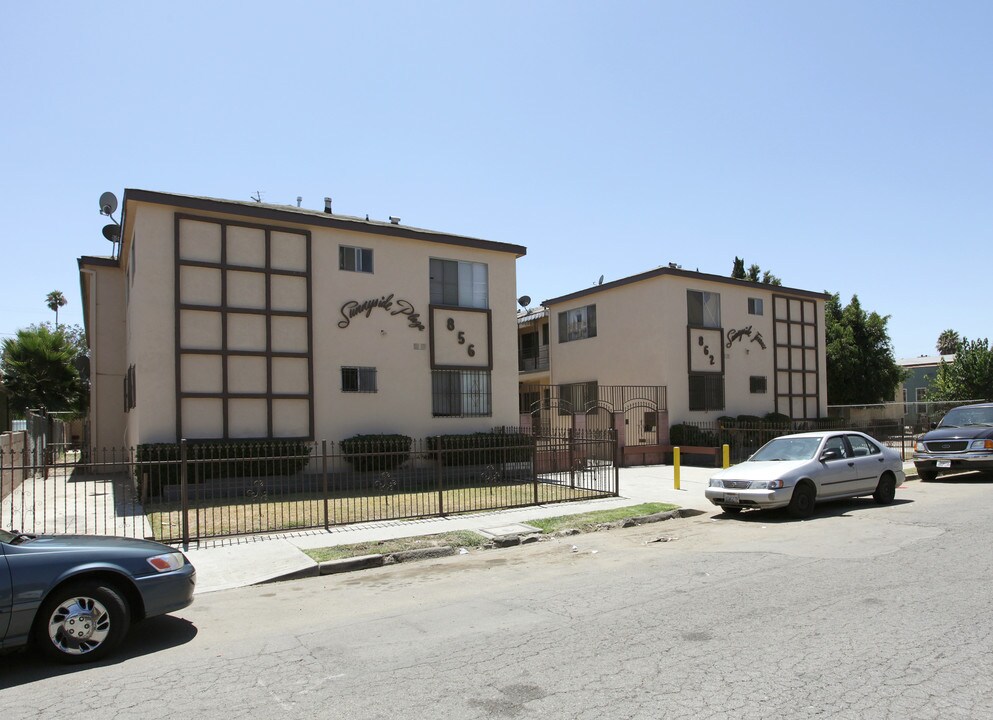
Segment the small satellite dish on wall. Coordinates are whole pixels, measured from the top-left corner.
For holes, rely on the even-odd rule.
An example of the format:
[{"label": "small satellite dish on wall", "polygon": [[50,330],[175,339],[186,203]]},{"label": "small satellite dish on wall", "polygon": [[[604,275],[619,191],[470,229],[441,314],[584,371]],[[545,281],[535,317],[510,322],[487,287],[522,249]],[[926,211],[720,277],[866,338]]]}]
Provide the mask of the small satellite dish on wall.
[{"label": "small satellite dish on wall", "polygon": [[118,205],[118,201],[116,197],[113,193],[108,191],[103,193],[100,197],[99,201],[100,211],[103,215],[109,216],[117,210]]},{"label": "small satellite dish on wall", "polygon": [[120,226],[115,223],[105,225],[102,229],[102,233],[107,240],[113,242],[118,242],[120,239]]},{"label": "small satellite dish on wall", "polygon": [[531,301],[530,296],[524,295],[517,299],[519,304],[523,308],[527,308]]},{"label": "small satellite dish on wall", "polygon": [[604,276],[602,273],[601,276],[600,276],[597,284],[598,286],[603,284],[604,280]]}]

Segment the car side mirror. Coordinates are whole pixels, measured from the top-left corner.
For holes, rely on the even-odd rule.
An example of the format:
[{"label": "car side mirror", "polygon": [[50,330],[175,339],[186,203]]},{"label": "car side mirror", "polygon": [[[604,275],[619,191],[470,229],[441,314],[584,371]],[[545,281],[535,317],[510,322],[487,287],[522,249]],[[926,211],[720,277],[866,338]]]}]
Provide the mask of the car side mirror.
[{"label": "car side mirror", "polygon": [[836,448],[830,448],[823,451],[820,457],[820,461],[823,462],[840,459],[842,458],[842,454],[840,449]]},{"label": "car side mirror", "polygon": [[937,423],[935,422],[931,422],[929,427],[933,430],[937,428]]}]

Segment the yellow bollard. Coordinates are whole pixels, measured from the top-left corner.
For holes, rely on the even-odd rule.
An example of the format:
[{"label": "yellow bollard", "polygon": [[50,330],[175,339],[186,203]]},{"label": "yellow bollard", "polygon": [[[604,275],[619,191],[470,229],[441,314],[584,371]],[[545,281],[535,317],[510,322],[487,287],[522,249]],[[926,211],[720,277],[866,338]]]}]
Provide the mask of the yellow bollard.
[{"label": "yellow bollard", "polygon": [[728,444],[724,444],[722,448],[723,450],[723,463],[722,467],[725,469],[729,468],[730,464],[729,458],[729,454],[730,448]]},{"label": "yellow bollard", "polygon": [[680,447],[674,447],[673,450],[674,474],[674,490],[680,490]]}]

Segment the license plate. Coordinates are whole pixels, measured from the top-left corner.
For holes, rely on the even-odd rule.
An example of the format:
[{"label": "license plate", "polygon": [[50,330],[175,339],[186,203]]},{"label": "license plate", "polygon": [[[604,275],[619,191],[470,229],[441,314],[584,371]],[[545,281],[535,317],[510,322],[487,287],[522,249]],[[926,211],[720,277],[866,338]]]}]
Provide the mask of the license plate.
[{"label": "license plate", "polygon": [[936,460],[936,468],[951,468],[951,460]]},{"label": "license plate", "polygon": [[739,504],[739,496],[734,493],[725,493],[723,500],[724,504],[733,505]]}]

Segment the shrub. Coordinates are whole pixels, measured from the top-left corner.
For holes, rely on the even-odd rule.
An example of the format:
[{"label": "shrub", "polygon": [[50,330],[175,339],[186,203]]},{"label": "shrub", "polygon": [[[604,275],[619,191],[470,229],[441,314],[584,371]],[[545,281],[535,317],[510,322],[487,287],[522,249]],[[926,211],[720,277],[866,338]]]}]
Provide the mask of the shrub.
[{"label": "shrub", "polygon": [[682,445],[706,447],[717,447],[719,443],[718,435],[714,432],[709,430],[705,430],[693,425],[687,424],[677,424],[671,426],[669,432],[670,444],[674,446]]},{"label": "shrub", "polygon": [[764,416],[764,422],[779,428],[786,427],[787,429],[790,425],[792,420],[788,415],[776,412],[770,412]]},{"label": "shrub", "polygon": [[[303,441],[261,441],[237,442],[187,442],[187,481],[192,483],[221,478],[275,476],[287,476],[296,474],[305,468],[310,458],[310,443]],[[147,443],[137,446],[135,472],[140,483],[142,473],[148,473],[150,495],[159,495],[164,485],[181,483],[181,446],[177,443]]]},{"label": "shrub", "polygon": [[759,416],[742,414],[743,415],[738,415],[736,419],[739,424],[748,425],[754,425],[758,424],[762,422],[762,420]]},{"label": "shrub", "polygon": [[444,464],[449,467],[460,466],[497,464],[507,462],[526,462],[532,459],[533,440],[530,435],[519,433],[489,432],[441,435],[427,438],[427,446],[432,458],[437,459],[439,449],[443,452]]},{"label": "shrub", "polygon": [[372,434],[370,435],[356,435],[340,442],[340,449],[343,456],[356,471],[374,471],[381,472],[395,469],[409,460],[412,441],[411,437],[398,434]]}]

